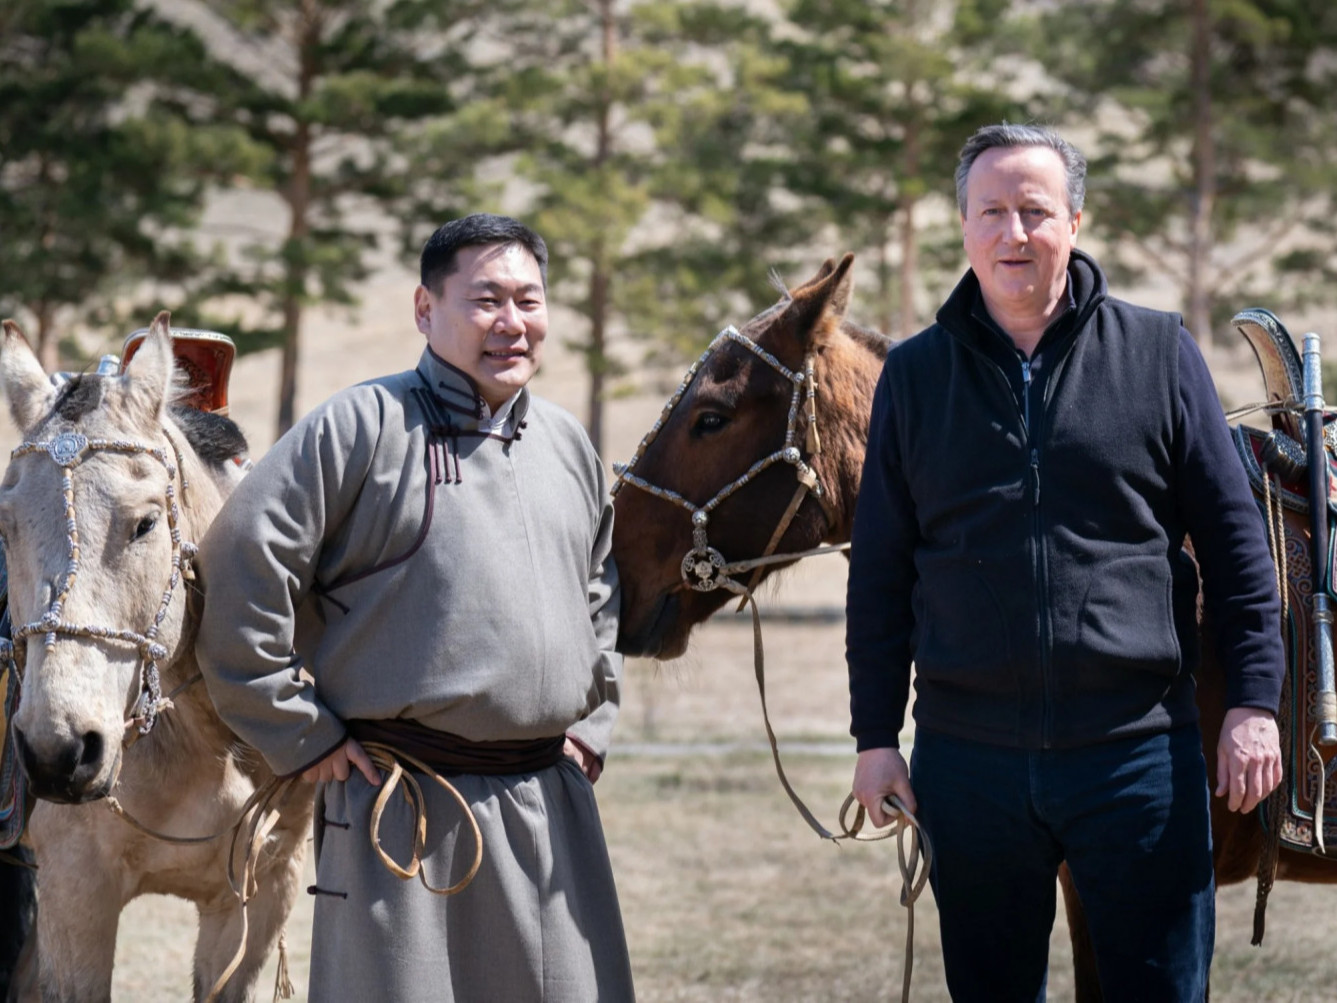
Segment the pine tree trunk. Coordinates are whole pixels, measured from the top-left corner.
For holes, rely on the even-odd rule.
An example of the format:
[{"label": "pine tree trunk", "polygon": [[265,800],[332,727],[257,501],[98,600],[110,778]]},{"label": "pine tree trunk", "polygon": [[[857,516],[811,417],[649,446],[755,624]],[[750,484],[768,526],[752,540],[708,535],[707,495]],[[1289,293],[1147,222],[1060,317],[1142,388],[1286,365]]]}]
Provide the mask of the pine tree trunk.
[{"label": "pine tree trunk", "polygon": [[53,322],[53,306],[47,302],[42,302],[35,307],[36,321],[36,355],[44,370],[49,374],[59,370],[59,348]]},{"label": "pine tree trunk", "polygon": [[[297,374],[299,362],[299,344],[307,268],[307,246],[311,193],[311,158],[312,132],[309,122],[298,119],[291,148],[292,174],[286,196],[290,212],[283,304],[283,336],[277,424],[277,435],[281,436],[294,425]],[[297,48],[299,55],[298,93],[300,106],[309,99],[317,70],[315,60],[320,38],[319,12],[314,0],[303,0],[301,20],[297,28]]]},{"label": "pine tree trunk", "polygon": [[[901,214],[900,322],[899,331],[901,338],[908,338],[917,332],[917,320],[915,306],[915,291],[918,280],[917,247],[914,212],[918,198],[913,192],[902,195]],[[913,97],[914,81],[906,81],[908,105],[905,128],[903,178],[908,182],[917,183],[919,175],[920,149],[920,110]],[[915,0],[910,0],[906,5],[907,24],[917,28],[917,13]]]},{"label": "pine tree trunk", "polygon": [[899,337],[904,338],[911,337],[918,329],[915,305],[915,291],[917,283],[917,245],[914,216],[916,200],[908,197],[903,204],[901,223],[900,315]]},{"label": "pine tree trunk", "polygon": [[281,436],[293,426],[295,419],[296,382],[299,360],[299,341],[303,308],[302,298],[306,273],[306,240],[309,231],[310,173],[309,128],[303,122],[298,129],[293,155],[293,176],[288,198],[291,216],[287,242],[289,258],[286,264],[285,289],[283,297],[283,330],[277,435]]},{"label": "pine tree trunk", "polygon": [[1216,156],[1212,118],[1211,69],[1211,29],[1207,0],[1192,0],[1192,41],[1191,64],[1194,117],[1193,173],[1194,183],[1191,212],[1186,310],[1189,330],[1202,343],[1211,341],[1211,286],[1210,265],[1213,246],[1212,220],[1216,195]]},{"label": "pine tree trunk", "polygon": [[892,292],[892,269],[888,246],[891,235],[889,226],[882,231],[881,239],[878,243],[878,265],[877,269],[878,285],[877,295],[878,311],[878,330],[889,333],[893,331],[895,307]]},{"label": "pine tree trunk", "polygon": [[[589,388],[587,430],[595,450],[602,454],[604,429],[604,399],[607,368],[606,336],[610,299],[611,271],[608,264],[609,252],[605,239],[602,235],[596,239],[592,252],[589,295],[590,329],[587,363],[590,380]],[[602,171],[611,154],[611,116],[613,100],[611,74],[617,51],[617,33],[614,15],[614,0],[599,0],[602,34],[602,56],[606,75],[598,106],[597,139],[594,166],[596,172]]]},{"label": "pine tree trunk", "polygon": [[595,264],[590,283],[591,323],[590,349],[587,363],[590,377],[588,405],[588,433],[595,450],[601,454],[603,449],[604,395],[606,370],[605,349],[605,328],[608,292],[608,276],[601,259]]}]

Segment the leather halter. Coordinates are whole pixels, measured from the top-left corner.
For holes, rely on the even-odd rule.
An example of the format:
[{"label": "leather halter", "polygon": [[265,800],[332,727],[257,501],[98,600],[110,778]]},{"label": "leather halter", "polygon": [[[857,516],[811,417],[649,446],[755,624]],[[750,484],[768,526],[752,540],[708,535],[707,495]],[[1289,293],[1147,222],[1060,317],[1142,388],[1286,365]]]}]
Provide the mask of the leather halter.
[{"label": "leather halter", "polygon": [[[731,325],[720,332],[690,368],[628,464],[614,466],[617,479],[609,492],[615,496],[625,482],[686,510],[691,515],[693,546],[683,557],[680,568],[684,585],[696,591],[709,592],[721,587],[745,597],[759,580],[762,565],[797,559],[812,552],[771,556],[804,499],[810,494],[819,502],[829,527],[837,520],[822,482],[796,443],[801,402],[804,406],[806,423],[805,448],[809,457],[820,454],[821,446],[816,423],[816,384],[812,351],[805,356],[802,371],[792,372],[773,355]],[[718,349],[732,342],[745,347],[791,383],[792,391],[783,446],[752,464],[743,475],[723,486],[704,505],[695,505],[678,492],[649,482],[632,472],[682,399],[701,367]],[[724,501],[777,461],[794,466],[798,483],[796,493],[776,527],[760,559],[728,563],[719,550],[709,545],[707,532],[711,513]],[[754,571],[748,586],[735,580],[732,575],[749,570]]]},{"label": "leather halter", "polygon": [[[44,634],[44,647],[50,652],[61,635],[129,644],[139,649],[140,694],[130,710],[127,726],[136,725],[139,735],[149,734],[159,712],[172,704],[170,698],[161,697],[158,663],[167,657],[168,651],[156,638],[182,576],[192,578],[190,563],[198,551],[195,544],[180,540],[175,484],[181,465],[180,451],[164,429],[175,462],[169,460],[166,449],[128,440],[91,439],[79,433],[67,432],[43,442],[24,441],[11,452],[11,459],[35,453],[46,453],[62,470],[62,493],[65,509],[69,561],[64,580],[44,616],[16,628],[12,640],[0,640],[0,658],[15,666],[16,647],[33,635]],[[90,452],[113,452],[151,456],[162,464],[169,478],[165,493],[167,517],[172,546],[169,578],[158,610],[151,624],[142,632],[100,626],[73,624],[63,618],[64,605],[75,583],[80,566],[80,545],[71,472]],[[180,481],[183,494],[188,486],[183,474]]]}]

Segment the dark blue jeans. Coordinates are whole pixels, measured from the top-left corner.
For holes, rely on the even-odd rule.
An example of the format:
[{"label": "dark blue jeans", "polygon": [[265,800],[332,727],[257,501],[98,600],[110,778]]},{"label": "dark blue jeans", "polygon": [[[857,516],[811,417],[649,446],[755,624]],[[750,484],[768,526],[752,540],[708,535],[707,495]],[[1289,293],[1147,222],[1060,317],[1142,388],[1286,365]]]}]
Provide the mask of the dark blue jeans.
[{"label": "dark blue jeans", "polygon": [[1113,741],[1077,749],[1026,751],[964,741],[921,730],[916,735],[910,769],[920,818],[934,846],[931,881],[938,907],[947,984],[955,1003],[1044,1000],[1049,938],[1055,914],[1057,867],[1067,861],[1086,910],[1104,996],[1110,1001],[1202,1001],[1214,943],[1214,894],[1206,771],[1196,725],[1163,734]]}]

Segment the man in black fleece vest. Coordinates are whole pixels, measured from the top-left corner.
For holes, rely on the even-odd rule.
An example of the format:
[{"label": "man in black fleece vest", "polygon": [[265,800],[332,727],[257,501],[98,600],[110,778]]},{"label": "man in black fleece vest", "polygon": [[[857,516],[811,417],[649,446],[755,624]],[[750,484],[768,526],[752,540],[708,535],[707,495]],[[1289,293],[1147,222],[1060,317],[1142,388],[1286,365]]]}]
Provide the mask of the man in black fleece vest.
[{"label": "man in black fleece vest", "polygon": [[[1191,535],[1228,680],[1228,707],[1216,763],[1216,791],[1233,810],[1252,811],[1281,779],[1276,713],[1283,670],[1278,601],[1263,525],[1236,457],[1208,369],[1179,317],[1112,299],[1097,262],[1076,249],[1087,167],[1081,153],[1049,129],[1003,124],[980,129],[963,148],[956,182],[969,270],[928,329],[892,350],[877,389],[854,531],[847,606],[852,725],[859,752],[853,790],[876,824],[887,823],[880,799],[894,792],[917,814],[936,847],[932,873],[949,988],[955,1000],[1043,1000],[1058,863],[1067,861],[1087,911],[1105,997],[1114,1000],[1202,1000],[1215,936],[1208,791],[1195,703],[1197,573],[1181,546]],[[910,769],[898,750],[914,664],[916,737]]]}]

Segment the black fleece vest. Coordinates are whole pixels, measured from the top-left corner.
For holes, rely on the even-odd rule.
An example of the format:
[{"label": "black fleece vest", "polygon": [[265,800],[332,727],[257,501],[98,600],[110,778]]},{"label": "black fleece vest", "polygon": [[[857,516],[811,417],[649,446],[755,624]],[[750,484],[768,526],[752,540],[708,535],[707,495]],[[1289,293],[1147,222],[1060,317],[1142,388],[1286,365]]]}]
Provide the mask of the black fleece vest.
[{"label": "black fleece vest", "polygon": [[1020,375],[1021,359],[987,344],[995,335],[969,316],[974,276],[967,276],[931,328],[891,352],[886,371],[894,403],[896,452],[910,488],[923,540],[916,552],[915,624],[916,718],[921,727],[980,741],[1026,748],[1068,747],[1112,737],[1158,731],[1194,720],[1192,671],[1197,664],[1196,570],[1182,550],[1185,528],[1176,499],[1175,458],[1178,413],[1179,317],[1104,297],[1103,279],[1089,258],[1073,256],[1077,317],[1035,380],[1028,417],[1009,381]]}]

